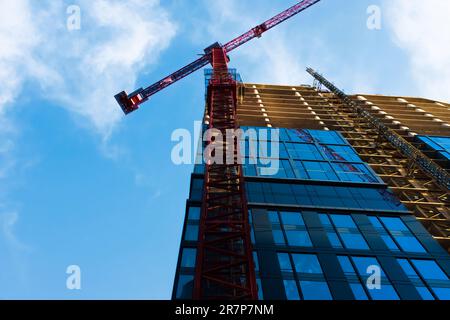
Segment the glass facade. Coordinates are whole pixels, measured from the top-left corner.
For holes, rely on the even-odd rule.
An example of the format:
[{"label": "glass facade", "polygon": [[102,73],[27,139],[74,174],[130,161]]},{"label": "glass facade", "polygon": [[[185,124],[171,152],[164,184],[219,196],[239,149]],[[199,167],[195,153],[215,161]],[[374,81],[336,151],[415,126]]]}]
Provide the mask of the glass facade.
[{"label": "glass facade", "polygon": [[446,137],[426,136],[418,136],[417,138],[420,142],[425,143],[427,147],[437,152],[442,158],[447,160],[450,161],[450,137]]},{"label": "glass facade", "polygon": [[[450,300],[450,257],[386,186],[370,167],[361,160],[355,151],[339,133],[330,131],[281,129],[268,131],[263,140],[257,128],[253,128],[260,140],[243,139],[241,144],[246,160],[244,170],[253,248],[259,299],[292,300]],[[193,174],[173,295],[174,299],[189,298],[192,293],[196,250],[203,184],[203,167],[198,165]],[[265,170],[271,165],[270,160],[279,160],[279,170],[274,174],[267,174]],[[279,135],[278,145],[265,142]],[[261,145],[269,147],[260,153]]]}]

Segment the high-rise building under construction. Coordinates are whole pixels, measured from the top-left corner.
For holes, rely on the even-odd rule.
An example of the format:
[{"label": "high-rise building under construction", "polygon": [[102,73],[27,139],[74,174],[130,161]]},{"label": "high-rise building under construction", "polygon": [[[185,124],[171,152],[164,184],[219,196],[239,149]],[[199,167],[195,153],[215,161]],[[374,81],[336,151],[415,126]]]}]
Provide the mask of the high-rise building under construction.
[{"label": "high-rise building under construction", "polygon": [[[282,86],[240,83],[237,111],[237,122],[242,129],[267,130],[277,130],[279,137],[279,170],[273,175],[265,175],[262,164],[243,161],[246,203],[251,231],[254,273],[259,299],[316,300],[411,300],[450,299],[450,185],[448,180],[450,169],[450,104],[419,98],[361,94],[348,96],[310,68],[309,71],[315,78],[314,85]],[[202,208],[205,204],[204,181],[204,166],[197,164],[191,178],[191,183],[173,291],[173,299],[192,299],[194,292],[199,230]],[[367,286],[375,272],[373,267],[381,272],[381,286]],[[243,143],[245,154],[249,158],[251,140]]]}]

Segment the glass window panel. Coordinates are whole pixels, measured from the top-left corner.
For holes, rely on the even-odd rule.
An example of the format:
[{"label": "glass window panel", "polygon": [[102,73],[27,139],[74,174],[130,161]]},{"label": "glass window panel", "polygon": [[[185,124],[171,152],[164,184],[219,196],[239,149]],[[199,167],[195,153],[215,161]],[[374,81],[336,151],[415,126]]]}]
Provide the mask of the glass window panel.
[{"label": "glass window panel", "polygon": [[286,235],[288,242],[289,245],[292,246],[311,247],[312,245],[309,235],[307,231],[291,230],[286,230]]},{"label": "glass window panel", "polygon": [[367,244],[362,236],[358,234],[341,234],[341,238],[342,238],[345,245],[347,249],[362,250],[368,250],[369,248]]},{"label": "glass window panel", "polygon": [[251,232],[250,231],[251,240],[252,244],[255,244],[256,243],[254,231],[253,225],[250,226],[250,230]]},{"label": "glass window panel", "polygon": [[319,214],[319,218],[323,226],[327,227],[331,226],[332,228],[331,220],[330,222],[329,218],[327,214]]},{"label": "glass window panel", "polygon": [[352,275],[356,274],[352,264],[351,263],[350,259],[346,256],[338,256],[338,260],[343,271],[346,275]]},{"label": "glass window panel", "polygon": [[301,213],[297,212],[280,212],[282,221],[283,221],[283,224],[287,225],[304,226],[305,224],[302,216]]},{"label": "glass window panel", "polygon": [[270,223],[275,224],[280,224],[278,213],[277,211],[268,211],[268,218]]},{"label": "glass window panel", "polygon": [[440,300],[450,300],[450,288],[438,287],[432,287],[432,289],[433,291]]},{"label": "glass window panel", "polygon": [[253,255],[253,260],[255,268],[255,271],[258,272],[259,272],[259,263],[257,251],[256,253],[254,250]]},{"label": "glass window panel", "polygon": [[180,275],[178,280],[176,296],[177,299],[191,299],[192,297],[194,276],[192,275]]},{"label": "glass window panel", "polygon": [[389,231],[408,231],[409,233],[409,229],[407,227],[400,218],[388,217],[382,217],[380,218]]},{"label": "glass window panel", "polygon": [[381,285],[381,289],[368,289],[370,296],[375,300],[399,300],[398,295],[395,290],[386,276],[377,259],[372,257],[351,257],[354,263],[359,274],[365,283],[370,275],[367,271],[369,266],[378,266],[381,270],[382,281]]},{"label": "glass window panel", "polygon": [[305,300],[332,300],[332,297],[327,284],[326,282],[312,281],[300,281],[300,285],[303,296]]},{"label": "glass window panel", "polygon": [[286,145],[289,154],[292,159],[301,160],[323,160],[323,157],[317,148],[314,144],[288,143]]},{"label": "glass window panel", "polygon": [[381,237],[384,242],[388,248],[389,250],[394,251],[400,251],[398,247],[391,237],[392,236],[386,235],[381,235]]},{"label": "glass window panel", "polygon": [[285,253],[278,253],[278,259],[280,267],[280,270],[283,272],[293,272],[289,256],[289,254]]},{"label": "glass window panel", "polygon": [[381,289],[371,289],[373,290],[368,289],[368,291],[371,296],[373,300],[400,300],[399,296],[398,295],[392,285],[384,284],[382,284]]},{"label": "glass window panel", "polygon": [[314,180],[318,180],[337,181],[338,179],[330,164],[326,162],[316,162],[304,161],[303,164],[307,173],[308,173],[309,177]]},{"label": "glass window panel", "polygon": [[260,278],[256,278],[256,281],[258,289],[258,300],[263,300],[264,298],[263,293],[262,282]]},{"label": "glass window panel", "polygon": [[281,230],[272,230],[273,240],[274,238],[274,243],[277,245],[284,245],[286,244],[283,233]]},{"label": "glass window panel", "polygon": [[354,222],[352,217],[348,215],[336,215],[334,214],[330,216],[334,224],[337,228],[356,228],[356,224]]},{"label": "glass window panel", "polygon": [[351,283],[349,284],[352,291],[356,300],[368,300],[368,297],[363,287],[360,283]]},{"label": "glass window panel", "polygon": [[369,216],[368,218],[371,223],[375,229],[380,235],[384,243],[385,243],[389,250],[396,251],[400,251],[398,247],[391,237],[388,232],[381,223],[378,218],[373,216]]},{"label": "glass window panel", "polygon": [[196,241],[198,240],[199,226],[197,225],[191,225],[189,223],[186,227],[185,240],[188,241]]},{"label": "glass window panel", "polygon": [[293,254],[292,256],[294,261],[295,269],[297,273],[322,274],[322,269],[318,260],[317,256],[313,254]]},{"label": "glass window panel", "polygon": [[424,286],[416,286],[416,289],[423,300],[435,300],[434,296],[431,293],[429,289]]},{"label": "glass window panel", "polygon": [[428,289],[418,275],[408,260],[404,259],[397,259],[398,262],[401,267],[405,273],[414,285],[421,296],[423,300],[434,300],[434,298]]},{"label": "glass window panel", "polygon": [[188,213],[188,220],[192,220],[193,221],[198,220],[200,219],[200,215],[201,209],[200,207],[190,207]]},{"label": "glass window panel", "polygon": [[362,161],[354,150],[349,146],[334,146],[328,145],[326,146],[322,146],[322,149],[328,160],[335,161],[360,162],[362,162]]},{"label": "glass window panel", "polygon": [[308,131],[313,137],[315,139],[319,142],[323,144],[342,144],[340,145],[348,144],[341,137],[337,132],[332,131],[312,130],[308,130]]},{"label": "glass window panel", "polygon": [[244,171],[244,175],[247,176],[257,176],[256,166],[252,164],[248,164],[247,159],[244,165],[243,164]]},{"label": "glass window panel", "polygon": [[358,229],[351,216],[347,215],[330,215],[331,218],[336,227],[339,234],[346,248],[350,249],[363,250],[368,250],[369,247],[363,236],[360,233]]},{"label": "glass window panel", "polygon": [[294,160],[294,172],[296,176],[296,178],[301,179],[308,179],[309,176],[308,175],[303,165],[301,160]]},{"label": "glass window panel", "polygon": [[[376,266],[381,267],[377,259],[373,257],[352,257],[352,259],[355,264],[357,270],[359,274],[363,277],[368,277],[369,275],[367,272],[368,267],[371,266]],[[384,271],[381,269],[381,273],[382,277],[385,277]]]},{"label": "glass window panel", "polygon": [[435,261],[429,260],[412,260],[413,265],[414,265],[425,280],[449,280],[448,276],[445,274]]},{"label": "glass window panel", "polygon": [[395,236],[395,238],[399,245],[402,249],[403,251],[408,252],[425,253],[426,251],[416,238],[413,236]]},{"label": "glass window panel", "polygon": [[335,232],[327,232],[327,236],[333,248],[341,248],[343,247],[341,242],[339,238]]},{"label": "glass window panel", "polygon": [[197,250],[192,248],[186,248],[184,249],[183,249],[181,265],[181,267],[188,268],[194,268],[195,266],[196,258],[196,254]]},{"label": "glass window panel", "polygon": [[296,282],[295,280],[284,280],[283,282],[284,284],[287,300],[300,300],[300,298]]}]

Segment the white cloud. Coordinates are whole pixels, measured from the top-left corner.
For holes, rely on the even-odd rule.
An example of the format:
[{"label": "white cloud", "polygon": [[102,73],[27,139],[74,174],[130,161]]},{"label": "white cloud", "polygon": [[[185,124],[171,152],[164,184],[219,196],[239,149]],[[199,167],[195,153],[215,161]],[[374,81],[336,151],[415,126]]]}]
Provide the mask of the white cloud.
[{"label": "white cloud", "polygon": [[5,212],[0,214],[0,230],[2,236],[6,242],[14,251],[19,250],[29,250],[28,246],[24,245],[17,237],[14,230],[16,224],[19,218],[18,212]]},{"label": "white cloud", "polygon": [[450,101],[450,22],[449,18],[450,8],[450,1],[446,0],[400,0],[392,1],[385,1],[386,15],[387,21],[392,33],[394,42],[408,54],[413,77],[418,87],[418,95],[423,95],[424,97]]},{"label": "white cloud", "polygon": [[[294,44],[288,33],[279,29],[275,32],[269,32],[264,35],[261,40],[253,40],[252,43],[244,46],[231,53],[237,59],[242,58],[247,63],[240,65],[239,69],[245,77],[244,81],[265,82],[269,82],[273,84],[293,84],[308,83],[312,82],[311,77],[305,72],[305,67],[300,61],[305,62],[303,49],[305,48],[300,40],[303,36],[296,33],[298,41]],[[253,3],[245,3],[235,0],[217,0],[213,2],[207,1],[210,17],[210,21],[207,21],[207,30],[214,38],[228,41],[258,24],[269,17],[270,13],[255,8]],[[238,12],[249,12],[249,8],[254,8],[250,17],[246,15],[236,14]],[[310,43],[310,47],[319,46],[321,44],[309,38]],[[262,9],[268,7],[263,5]]]},{"label": "white cloud", "polygon": [[103,137],[107,137],[121,117],[121,112],[112,96],[123,89],[130,90],[134,89],[138,74],[150,65],[156,62],[159,54],[168,47],[176,32],[176,27],[170,20],[167,12],[162,8],[157,0],[98,1],[82,0],[77,2],[81,9],[81,30],[69,32],[66,27],[66,4],[61,1],[40,1],[17,0],[0,2],[0,83],[0,116],[20,95],[20,89],[26,83],[39,84],[39,93],[77,115],[80,120],[96,129]]}]

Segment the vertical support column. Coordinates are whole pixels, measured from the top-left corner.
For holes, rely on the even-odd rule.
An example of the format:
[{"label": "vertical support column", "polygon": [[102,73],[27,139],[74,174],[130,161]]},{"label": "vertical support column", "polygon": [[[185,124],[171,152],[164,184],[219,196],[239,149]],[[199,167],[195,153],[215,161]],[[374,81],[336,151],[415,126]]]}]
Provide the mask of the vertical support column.
[{"label": "vertical support column", "polygon": [[[226,53],[222,47],[212,48],[211,55],[213,74],[208,87],[207,104],[209,118],[209,128],[221,133],[223,141],[216,141],[211,138],[207,142],[207,147],[213,145],[213,151],[216,162],[207,161],[206,166],[202,206],[194,287],[194,299],[228,299],[236,300],[257,299],[257,288],[250,236],[250,229],[242,165],[240,165],[239,142],[237,138],[230,146],[226,143],[225,138],[228,130],[238,130],[236,118],[237,98],[237,84],[230,74],[228,69]],[[222,152],[222,157],[217,159],[218,152]],[[227,154],[232,152],[232,158]]]}]

